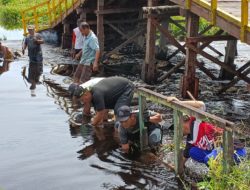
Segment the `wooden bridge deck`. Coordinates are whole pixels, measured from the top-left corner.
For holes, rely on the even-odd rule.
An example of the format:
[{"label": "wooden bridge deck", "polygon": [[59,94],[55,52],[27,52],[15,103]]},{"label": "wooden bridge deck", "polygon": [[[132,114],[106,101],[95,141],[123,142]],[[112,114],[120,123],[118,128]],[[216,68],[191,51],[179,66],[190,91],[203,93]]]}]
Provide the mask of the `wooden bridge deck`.
[{"label": "wooden bridge deck", "polygon": [[173,2],[181,7],[181,8],[190,10],[190,11],[199,16],[204,18],[225,31],[226,32],[240,40],[249,44],[250,44],[250,30],[249,23],[250,19],[248,15],[250,14],[248,8],[249,4],[248,0],[191,0],[170,0]]}]

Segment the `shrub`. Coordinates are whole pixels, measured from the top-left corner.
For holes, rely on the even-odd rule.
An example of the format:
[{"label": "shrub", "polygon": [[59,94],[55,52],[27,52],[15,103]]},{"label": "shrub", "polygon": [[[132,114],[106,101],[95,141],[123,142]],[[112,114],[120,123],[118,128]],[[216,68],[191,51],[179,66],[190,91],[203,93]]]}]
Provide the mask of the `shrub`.
[{"label": "shrub", "polygon": [[248,160],[242,160],[242,162],[238,165],[233,165],[229,173],[225,173],[223,172],[222,155],[220,155],[215,159],[217,160],[210,160],[209,163],[210,168],[209,169],[209,173],[207,179],[204,179],[204,181],[199,183],[198,184],[199,189],[208,190],[248,190],[250,186],[250,161]]},{"label": "shrub", "polygon": [[0,11],[0,25],[7,29],[12,29],[21,28],[22,26],[21,18],[19,9],[11,6],[12,7],[6,7]]}]

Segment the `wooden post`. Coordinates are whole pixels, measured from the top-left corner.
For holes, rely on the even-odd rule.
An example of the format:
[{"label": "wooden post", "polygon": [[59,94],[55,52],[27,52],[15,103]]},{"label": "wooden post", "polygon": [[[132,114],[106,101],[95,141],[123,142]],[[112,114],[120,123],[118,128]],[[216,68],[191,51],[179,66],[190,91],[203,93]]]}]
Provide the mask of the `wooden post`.
[{"label": "wooden post", "polygon": [[[199,83],[195,76],[196,64],[197,53],[191,49],[189,48],[187,48],[186,53],[185,72],[185,73],[182,79],[181,92],[183,98],[188,98],[187,91],[190,91],[194,96],[196,99],[198,96],[198,83]],[[187,37],[194,37],[198,36],[199,24],[199,16],[196,15],[190,12],[188,12],[187,15]],[[191,44],[195,46],[196,48],[197,46],[197,42],[196,42]]]},{"label": "wooden post", "polygon": [[224,161],[223,166],[224,172],[227,173],[230,171],[230,166],[234,165],[233,164],[234,145],[233,144],[233,133],[225,130],[223,133],[223,163]]},{"label": "wooden post", "polygon": [[146,105],[146,98],[140,95],[139,96],[139,117],[140,133],[140,150],[143,151],[146,146],[147,148],[148,144],[148,138],[147,129],[144,125],[144,118],[143,116]]},{"label": "wooden post", "polygon": [[181,145],[182,140],[183,136],[183,128],[182,124],[183,120],[183,116],[182,112],[178,111],[179,110],[174,110],[174,143],[175,141],[174,148],[174,159],[175,171],[177,175],[182,176],[183,172],[182,154]]},{"label": "wooden post", "polygon": [[53,13],[52,11],[53,15],[53,24],[56,20],[56,15],[55,4],[55,0],[52,0],[52,7]]},{"label": "wooden post", "polygon": [[[155,49],[156,31],[156,27],[153,23],[153,19],[150,15],[147,20],[147,27],[146,46],[146,50],[145,61],[142,68],[142,79],[146,82],[151,83],[155,81],[156,77],[156,72],[155,53]],[[148,7],[156,6],[157,4],[157,0],[148,0]]]},{"label": "wooden post", "polygon": [[97,36],[99,41],[100,47],[101,52],[103,52],[104,48],[104,21],[103,14],[99,13],[104,10],[104,0],[98,0],[97,3]]},{"label": "wooden post", "polygon": [[[225,63],[229,66],[233,68],[231,69],[235,69],[236,67],[236,65],[234,63],[236,53],[237,49],[237,40],[229,40],[228,42],[227,40],[227,45],[226,50],[224,63]],[[234,74],[231,73],[226,71],[226,70],[222,68],[220,72],[220,79],[225,80],[232,80],[234,78]]]},{"label": "wooden post", "polygon": [[[166,51],[166,48],[165,50],[167,43],[168,45],[168,42],[164,34],[162,33],[160,33],[160,45],[159,43],[160,48],[162,51]],[[166,18],[167,19],[161,22],[162,23],[162,27],[167,30],[168,30],[169,26],[169,18],[170,17]]]},{"label": "wooden post", "polygon": [[66,19],[63,23],[63,27],[64,31],[62,37],[62,45],[61,43],[62,49],[68,49],[66,48],[70,49],[72,44],[71,42],[73,41],[71,41],[72,37],[71,32],[70,25],[67,21]]}]

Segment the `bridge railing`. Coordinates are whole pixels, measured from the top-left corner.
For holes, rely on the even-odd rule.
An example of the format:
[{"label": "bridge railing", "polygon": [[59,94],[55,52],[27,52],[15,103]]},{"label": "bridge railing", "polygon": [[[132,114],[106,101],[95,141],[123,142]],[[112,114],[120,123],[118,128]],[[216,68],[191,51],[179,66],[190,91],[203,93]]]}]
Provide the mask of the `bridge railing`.
[{"label": "bridge railing", "polygon": [[36,31],[40,31],[52,27],[56,22],[64,20],[63,19],[63,15],[68,13],[68,10],[72,8],[78,0],[49,0],[42,3],[41,3],[29,8],[22,11],[22,21],[24,33],[25,36],[27,33],[27,27],[30,23],[31,24],[35,26]]},{"label": "bridge railing", "polygon": [[181,147],[181,143],[183,139],[183,128],[182,124],[183,120],[183,115],[185,114],[196,117],[198,119],[212,123],[218,127],[223,129],[223,161],[224,171],[227,172],[229,168],[233,163],[233,152],[234,154],[233,145],[233,133],[242,133],[234,128],[234,123],[221,118],[211,114],[187,105],[185,105],[178,101],[168,102],[167,97],[158,93],[152,91],[144,88],[140,88],[135,92],[138,94],[139,102],[139,108],[140,136],[141,150],[147,147],[147,129],[144,125],[143,118],[143,112],[146,106],[146,102],[147,100],[157,104],[165,106],[173,109],[174,125],[174,153],[175,159],[174,157],[175,172],[178,174],[182,174],[183,170],[182,163],[182,157],[183,155]]},{"label": "bridge railing", "polygon": [[218,15],[227,20],[235,24],[241,28],[240,35],[240,39],[242,42],[246,42],[246,32],[249,31],[250,31],[250,27],[248,21],[248,0],[240,0],[242,1],[238,3],[241,3],[241,17],[239,18],[234,15],[232,14],[234,13],[230,13],[223,10],[218,7],[218,0],[211,0],[210,2],[207,0],[186,0],[185,7],[186,9],[190,9],[192,2],[193,2],[201,6],[209,11],[210,11],[210,20],[213,25],[216,25],[217,19],[217,15]]}]

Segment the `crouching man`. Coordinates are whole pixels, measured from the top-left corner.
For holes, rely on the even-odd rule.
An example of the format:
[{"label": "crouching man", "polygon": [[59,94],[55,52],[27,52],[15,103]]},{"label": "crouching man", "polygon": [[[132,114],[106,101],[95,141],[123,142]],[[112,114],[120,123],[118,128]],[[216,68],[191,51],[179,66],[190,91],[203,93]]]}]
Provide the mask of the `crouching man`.
[{"label": "crouching man", "polygon": [[[213,157],[215,159],[218,154],[221,150],[222,149],[219,150],[215,149],[214,144],[216,140],[217,137],[222,135],[223,131],[223,130],[209,123],[202,121],[199,120],[193,117],[188,117],[187,115],[184,119],[183,126],[183,134],[188,137],[187,138],[186,147],[184,151],[184,157],[187,158],[191,157],[192,159],[202,163],[208,164],[209,159]],[[245,147],[243,146],[239,146],[240,143],[236,143],[236,141],[234,142],[235,146],[234,159],[237,164],[240,160],[240,158],[247,156]]]},{"label": "crouching man", "polygon": [[99,81],[95,85],[86,88],[80,85],[70,85],[69,90],[71,95],[81,100],[84,105],[83,110],[83,115],[90,115],[90,110],[92,104],[94,108],[96,113],[90,124],[93,126],[97,126],[102,125],[107,113],[107,110],[114,109],[115,116],[117,113],[117,109],[125,105],[129,107],[132,100],[134,92],[134,86],[132,82],[125,78],[121,77],[108,77],[110,78],[105,78]]},{"label": "crouching man", "polygon": [[[133,111],[127,106],[122,106],[117,110],[116,119],[116,120],[120,122],[120,125],[118,126],[118,130],[120,141],[122,148],[122,150],[126,153],[131,153],[133,148],[139,144],[140,140],[139,116],[139,111]],[[161,127],[159,124],[162,120],[161,115],[158,113],[151,113],[148,111],[143,114],[144,115],[144,119],[143,119],[145,126],[148,130],[148,138],[149,146],[156,146],[160,144],[161,142],[162,136],[162,132]]]}]

